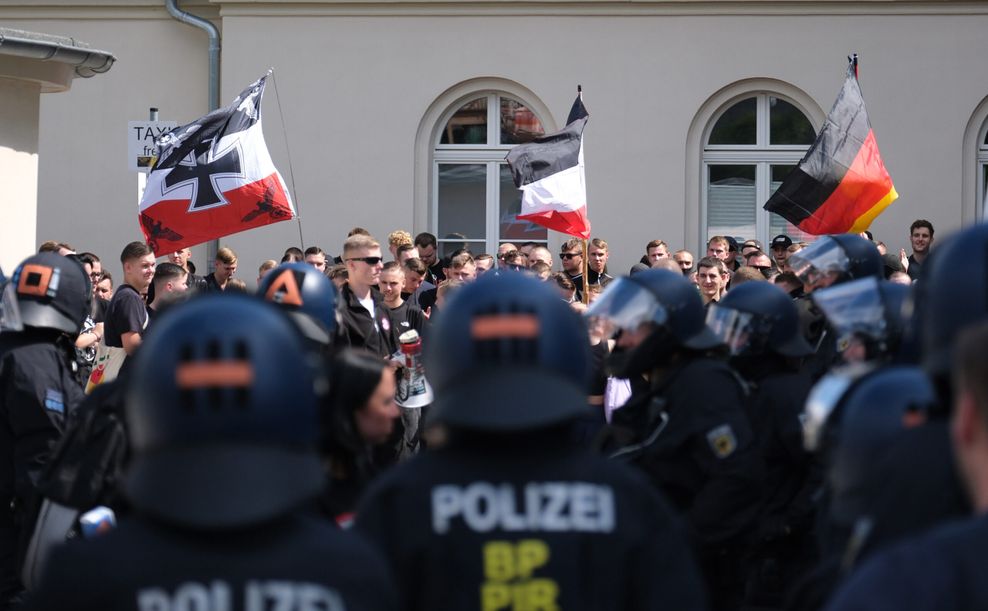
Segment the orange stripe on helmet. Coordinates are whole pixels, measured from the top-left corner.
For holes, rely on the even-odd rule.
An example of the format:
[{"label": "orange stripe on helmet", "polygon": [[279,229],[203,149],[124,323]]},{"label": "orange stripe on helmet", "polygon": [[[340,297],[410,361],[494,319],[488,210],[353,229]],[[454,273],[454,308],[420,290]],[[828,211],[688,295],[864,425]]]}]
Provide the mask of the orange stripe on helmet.
[{"label": "orange stripe on helmet", "polygon": [[242,361],[230,361],[226,362],[213,361],[209,362],[193,362],[180,365],[176,371],[176,383],[180,389],[189,389],[219,387],[246,387],[252,385],[254,378],[254,369],[250,363]]},{"label": "orange stripe on helmet", "polygon": [[471,337],[476,340],[485,340],[513,338],[518,339],[530,339],[538,336],[540,329],[540,323],[536,316],[528,314],[517,314],[515,315],[488,315],[474,318],[471,325]]}]

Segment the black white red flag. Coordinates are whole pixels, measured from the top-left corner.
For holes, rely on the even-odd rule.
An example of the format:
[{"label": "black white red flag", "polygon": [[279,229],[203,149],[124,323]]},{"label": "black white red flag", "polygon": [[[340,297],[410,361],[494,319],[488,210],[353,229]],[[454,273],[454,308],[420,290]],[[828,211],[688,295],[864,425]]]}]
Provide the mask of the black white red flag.
[{"label": "black white red flag", "polygon": [[562,233],[587,239],[591,232],[590,223],[587,217],[587,205],[582,135],[589,116],[579,95],[573,104],[564,129],[555,133],[536,138],[531,142],[514,147],[506,156],[516,187],[522,191],[521,213],[517,217]]},{"label": "black white red flag", "polygon": [[140,223],[147,242],[157,256],[245,230],[294,218],[296,214],[283,179],[273,164],[263,136],[261,120],[261,103],[267,78],[266,74],[242,91],[231,104],[163,135],[156,143],[158,150],[157,160],[148,177],[145,191],[139,206]]}]

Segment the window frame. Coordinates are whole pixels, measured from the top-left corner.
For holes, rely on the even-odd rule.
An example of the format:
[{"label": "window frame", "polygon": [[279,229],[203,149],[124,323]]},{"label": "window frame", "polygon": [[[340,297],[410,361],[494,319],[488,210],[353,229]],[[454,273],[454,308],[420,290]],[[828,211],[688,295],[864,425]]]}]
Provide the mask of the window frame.
[{"label": "window frame", "polygon": [[[719,106],[709,119],[702,133],[700,152],[700,214],[699,225],[701,246],[705,246],[711,235],[708,230],[709,214],[709,166],[714,165],[755,165],[755,236],[743,236],[756,239],[766,244],[774,237],[770,233],[770,213],[761,207],[771,196],[771,167],[775,165],[797,165],[811,145],[770,144],[770,109],[769,98],[777,98],[795,106],[813,126],[813,118],[796,99],[774,90],[748,90],[733,96]],[[712,145],[707,143],[718,121],[733,106],[753,96],[756,100],[756,144]]]},{"label": "window frame", "polygon": [[[494,89],[477,90],[462,96],[449,104],[438,120],[431,141],[429,207],[429,231],[436,236],[441,253],[445,243],[484,244],[484,248],[474,254],[488,253],[495,254],[501,243],[506,242],[500,235],[500,167],[507,165],[504,158],[516,144],[500,144],[500,101],[503,96],[521,103],[532,112],[542,125],[545,134],[554,131],[536,105],[513,92]],[[439,233],[439,164],[461,164],[486,165],[485,208],[485,239],[445,239]],[[463,105],[482,97],[487,97],[487,144],[441,144],[441,138],[447,124]],[[551,241],[551,232],[546,230],[546,240],[531,240],[537,243],[548,246]]]}]

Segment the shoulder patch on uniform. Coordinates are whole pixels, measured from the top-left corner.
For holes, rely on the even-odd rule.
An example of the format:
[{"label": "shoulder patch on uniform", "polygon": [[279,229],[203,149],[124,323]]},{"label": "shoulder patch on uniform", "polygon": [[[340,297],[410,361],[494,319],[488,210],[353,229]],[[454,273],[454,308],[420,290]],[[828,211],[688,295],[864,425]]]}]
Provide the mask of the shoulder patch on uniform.
[{"label": "shoulder patch on uniform", "polygon": [[709,431],[706,436],[709,445],[716,456],[722,459],[731,455],[735,450],[737,446],[737,439],[730,425],[724,424]]},{"label": "shoulder patch on uniform", "polygon": [[64,405],[63,393],[54,389],[46,389],[45,398],[45,407],[47,410],[56,412],[63,415],[65,410]]}]

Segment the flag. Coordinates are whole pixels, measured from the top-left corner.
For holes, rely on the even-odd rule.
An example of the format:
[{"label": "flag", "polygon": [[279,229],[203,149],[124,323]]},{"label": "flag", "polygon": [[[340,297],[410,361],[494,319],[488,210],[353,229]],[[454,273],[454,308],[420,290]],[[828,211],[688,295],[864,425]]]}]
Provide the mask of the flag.
[{"label": "flag", "polygon": [[586,193],[582,135],[589,116],[579,95],[572,106],[565,128],[558,132],[536,138],[532,142],[516,146],[506,156],[516,187],[522,191],[521,211],[517,219],[526,220],[559,232],[588,239],[592,230],[586,212]]},{"label": "flag", "polygon": [[197,120],[165,134],[156,141],[158,152],[157,161],[151,170],[139,208],[140,223],[147,242],[157,256],[245,230],[294,218],[295,214],[285,183],[272,162],[264,140],[261,121],[261,103],[267,75],[245,88],[229,106],[216,110]]},{"label": "flag", "polygon": [[856,55],[851,60],[843,86],[816,140],[803,158],[764,206],[766,210],[780,215],[803,231],[813,235],[863,232],[871,223],[898,195],[883,162],[870,124],[857,78]]}]

